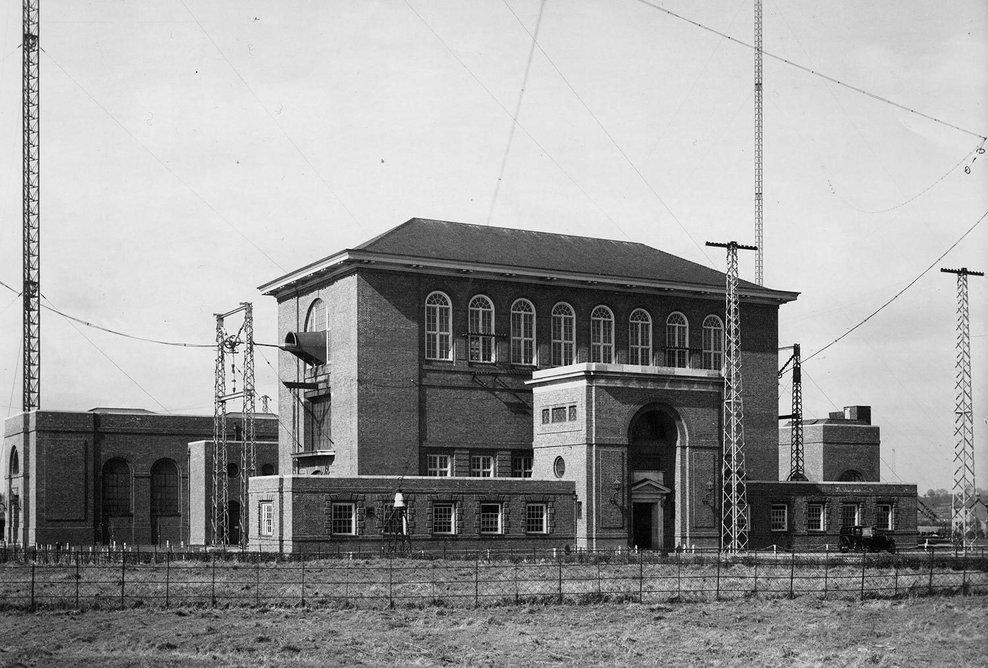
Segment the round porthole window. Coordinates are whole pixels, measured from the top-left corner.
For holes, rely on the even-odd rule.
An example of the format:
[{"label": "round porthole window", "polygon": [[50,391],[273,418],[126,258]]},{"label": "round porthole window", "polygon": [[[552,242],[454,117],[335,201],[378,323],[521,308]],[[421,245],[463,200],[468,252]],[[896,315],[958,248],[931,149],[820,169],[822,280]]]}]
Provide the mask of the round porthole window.
[{"label": "round porthole window", "polygon": [[227,464],[227,473],[229,478],[236,478],[239,474],[240,470],[238,465],[232,462]]},{"label": "round porthole window", "polygon": [[554,473],[557,478],[562,478],[565,473],[565,461],[561,456],[557,456],[554,461],[553,468]]}]

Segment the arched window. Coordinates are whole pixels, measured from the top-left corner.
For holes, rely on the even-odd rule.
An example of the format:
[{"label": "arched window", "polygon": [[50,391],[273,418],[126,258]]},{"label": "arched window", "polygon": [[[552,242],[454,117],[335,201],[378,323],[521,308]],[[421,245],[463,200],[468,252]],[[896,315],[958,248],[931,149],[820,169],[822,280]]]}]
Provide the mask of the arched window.
[{"label": "arched window", "polygon": [[553,366],[562,366],[572,364],[575,360],[575,312],[569,304],[559,303],[554,306],[551,316],[551,362]]},{"label": "arched window", "polygon": [[9,472],[10,476],[17,476],[20,474],[19,457],[18,453],[17,448],[12,448],[10,453],[9,466]]},{"label": "arched window", "polygon": [[674,312],[667,317],[666,330],[666,366],[685,368],[689,367],[688,321],[682,313]]},{"label": "arched window", "polygon": [[494,362],[494,309],[491,300],[483,295],[476,295],[469,303],[469,313],[468,340],[469,362]]},{"label": "arched window", "polygon": [[864,476],[859,470],[850,469],[845,471],[839,476],[838,481],[843,482],[864,482]]},{"label": "arched window", "polygon": [[440,292],[434,292],[428,295],[425,304],[425,358],[436,360],[450,360],[452,355],[451,338],[451,303],[448,296]]},{"label": "arched window", "polygon": [[172,460],[163,459],[155,462],[151,469],[151,515],[176,515],[180,513],[179,504],[179,476],[177,466]]},{"label": "arched window", "polygon": [[709,315],[703,320],[702,345],[702,365],[704,369],[718,370],[724,367],[724,328],[721,319],[715,315]]},{"label": "arched window", "polygon": [[304,329],[305,332],[319,332],[327,329],[327,316],[325,304],[323,300],[316,298],[310,305],[305,318]]},{"label": "arched window", "polygon": [[629,364],[646,366],[651,364],[652,324],[649,314],[644,309],[634,309],[629,318]]},{"label": "arched window", "polygon": [[609,308],[601,305],[594,308],[591,314],[591,362],[612,363],[614,356],[614,319],[613,314]]},{"label": "arched window", "polygon": [[511,309],[511,364],[535,365],[535,309],[530,301],[523,299],[517,299]]},{"label": "arched window", "polygon": [[130,467],[124,459],[115,458],[108,461],[104,464],[102,471],[102,507],[103,515],[129,515],[131,511],[131,481],[132,477]]}]

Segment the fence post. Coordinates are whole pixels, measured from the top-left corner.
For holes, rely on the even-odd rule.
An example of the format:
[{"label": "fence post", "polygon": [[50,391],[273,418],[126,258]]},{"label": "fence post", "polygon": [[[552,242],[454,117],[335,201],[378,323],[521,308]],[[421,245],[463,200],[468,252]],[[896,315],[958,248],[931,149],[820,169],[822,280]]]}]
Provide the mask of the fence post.
[{"label": "fence post", "polygon": [[261,554],[260,548],[258,549],[256,555],[255,580],[255,605],[259,607],[260,599],[260,576]]},{"label": "fence post", "polygon": [[389,554],[388,563],[388,587],[389,609],[394,609],[393,590],[393,554]]},{"label": "fence post", "polygon": [[639,603],[643,603],[643,585],[644,579],[643,562],[644,552],[639,550],[639,564],[640,568],[639,577]]},{"label": "fence post", "polygon": [[560,554],[557,558],[558,568],[558,602],[561,604],[563,601],[563,593],[562,582],[563,578],[562,571],[563,568],[562,563],[562,557]]},{"label": "fence post", "polygon": [[304,551],[300,551],[300,604],[304,606],[305,604],[305,597],[304,593],[305,585],[305,555]]},{"label": "fence post", "polygon": [[479,607],[479,569],[480,555],[478,551],[475,556],[475,607]]},{"label": "fence post", "polygon": [[120,608],[123,609],[125,600],[125,571],[126,561],[124,553],[121,552],[121,578],[120,601]]},{"label": "fence post", "polygon": [[513,565],[513,569],[515,588],[515,604],[519,603],[520,599],[520,593],[519,589],[520,587],[518,573],[519,566],[518,561],[515,561]]},{"label": "fence post", "polygon": [[866,552],[863,546],[862,548],[861,565],[860,592],[860,600],[864,600],[865,590],[865,575],[866,571],[865,567],[866,561]]},{"label": "fence post", "polygon": [[677,552],[677,600],[680,600],[682,595],[681,592],[681,581],[682,559],[682,554]]},{"label": "fence post", "polygon": [[962,556],[963,569],[962,574],[962,585],[961,594],[962,596],[966,595],[967,591],[966,577],[967,569],[967,563],[966,552]]},{"label": "fence post", "polygon": [[80,608],[80,582],[81,578],[80,571],[80,554],[76,553],[76,576],[75,599],[76,609],[79,610]]},{"label": "fence post", "polygon": [[893,597],[896,598],[898,597],[898,578],[899,574],[898,563],[898,555],[894,554],[893,557],[894,581],[894,590]]},{"label": "fence post", "polygon": [[170,574],[171,550],[165,553],[166,567],[165,592],[165,607],[168,608],[170,604]]},{"label": "fence post", "polygon": [[36,576],[35,578],[36,561],[32,561],[31,566],[31,579],[30,602],[30,608],[33,610],[35,606],[35,584]]},{"label": "fence post", "polygon": [[754,563],[753,588],[753,595],[757,597],[758,589],[757,585],[758,583],[758,572],[757,574],[758,565],[757,554]]},{"label": "fence post", "polygon": [[718,601],[720,600],[720,585],[721,563],[721,558],[722,554],[718,551],[716,555],[717,564],[716,573],[715,599]]},{"label": "fence post", "polygon": [[933,579],[934,559],[933,561],[934,550],[931,549],[929,553],[930,555],[929,561],[929,565],[928,594],[931,595],[933,594]]},{"label": "fence post", "polygon": [[216,604],[215,589],[216,558],[216,553],[214,552],[212,553],[211,574],[211,604],[214,608]]},{"label": "fence post", "polygon": [[826,546],[825,553],[825,563],[824,584],[823,597],[825,601],[828,595],[829,573],[829,545]]},{"label": "fence post", "polygon": [[794,588],[795,558],[795,548],[791,552],[791,562],[790,577],[789,598],[792,599],[795,597]]}]

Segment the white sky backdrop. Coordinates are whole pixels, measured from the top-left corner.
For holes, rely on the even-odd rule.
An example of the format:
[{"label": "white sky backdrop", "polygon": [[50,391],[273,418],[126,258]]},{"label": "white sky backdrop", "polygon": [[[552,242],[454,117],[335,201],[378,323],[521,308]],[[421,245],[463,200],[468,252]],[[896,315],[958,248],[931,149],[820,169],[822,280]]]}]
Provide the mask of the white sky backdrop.
[{"label": "white sky backdrop", "polygon": [[[257,294],[256,285],[419,216],[638,241],[723,270],[723,255],[702,247],[705,240],[753,242],[753,51],[634,0],[547,0],[512,146],[493,214],[492,200],[531,46],[541,0],[168,1],[42,1],[42,291],[51,304],[78,317],[139,336],[198,343],[214,341],[214,313],[254,301],[257,341],[276,343],[275,301]],[[852,327],[916,277],[988,211],[988,153],[971,163],[981,139],[840,87],[765,56],[765,274],[767,286],[802,292],[799,301],[781,308],[781,343],[801,342],[805,358]],[[870,404],[883,437],[883,479],[949,488],[954,437],[955,277],[938,273],[939,265],[988,269],[988,222],[983,222],[907,292],[850,336],[805,364],[804,415],[814,418],[850,404]],[[988,2],[764,0],[765,50],[981,135],[988,134]],[[172,412],[211,413],[214,351],[149,345],[86,328],[45,310],[42,317],[42,407],[55,411],[120,405]],[[5,2],[0,17],[0,280],[20,288],[21,207],[20,3]],[[988,278],[970,280],[978,480],[988,482]],[[21,410],[20,299],[0,287],[0,404],[8,416]],[[654,0],[658,4],[748,43],[754,34],[752,0]],[[276,396],[273,350],[258,350],[258,392]],[[789,383],[782,382],[780,410],[788,414]],[[753,279],[753,253],[742,264],[743,277]]]}]

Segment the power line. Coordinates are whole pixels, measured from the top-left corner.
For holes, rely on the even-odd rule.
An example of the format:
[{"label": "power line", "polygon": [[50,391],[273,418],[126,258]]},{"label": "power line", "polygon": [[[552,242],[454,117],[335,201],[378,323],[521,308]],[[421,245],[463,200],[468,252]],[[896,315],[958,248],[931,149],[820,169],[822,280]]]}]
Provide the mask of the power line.
[{"label": "power line", "polygon": [[[711,265],[715,262],[708,256],[702,245],[696,240],[641,171],[634,163],[602,122],[541,45],[537,44],[538,49],[546,61],[550,65],[587,112],[607,138],[636,174],[641,181],[673,219]],[[519,24],[534,40],[534,36],[528,29],[514,10],[504,1],[505,5]]]},{"label": "power line", "polygon": [[[791,66],[840,86],[902,110],[958,131],[967,134],[983,139],[988,139],[985,135],[966,129],[933,116],[929,115],[853,85],[842,81],[818,71],[785,58],[763,50],[763,55]],[[695,21],[647,0],[634,0],[637,2],[664,13],[670,16],[747,48],[755,50],[755,46],[737,38]]]},{"label": "power line", "polygon": [[[630,241],[631,238],[614,218],[609,215],[590,195],[562,166],[553,156],[520,122],[516,125],[528,138],[604,217]],[[442,38],[438,33],[412,5],[408,0],[404,0],[409,9],[430,32],[443,47],[486,93],[504,113],[510,117],[511,113],[494,94]]]},{"label": "power line", "polygon": [[855,325],[838,337],[806,358],[803,362],[804,364],[814,357],[820,354],[841,340],[866,323],[903,294],[931,270],[950,252],[978,226],[988,215],[988,210],[937,258],[917,276],[898,292],[860,322]]},{"label": "power line", "polygon": [[521,87],[512,117],[512,121],[506,146],[495,187],[487,220],[487,224],[490,224],[496,204],[498,195],[506,167],[517,124],[517,120],[527,86],[532,62],[534,57],[535,50],[538,45],[537,38],[543,17],[546,0],[541,0],[534,33],[529,33],[531,37],[531,42]]}]

